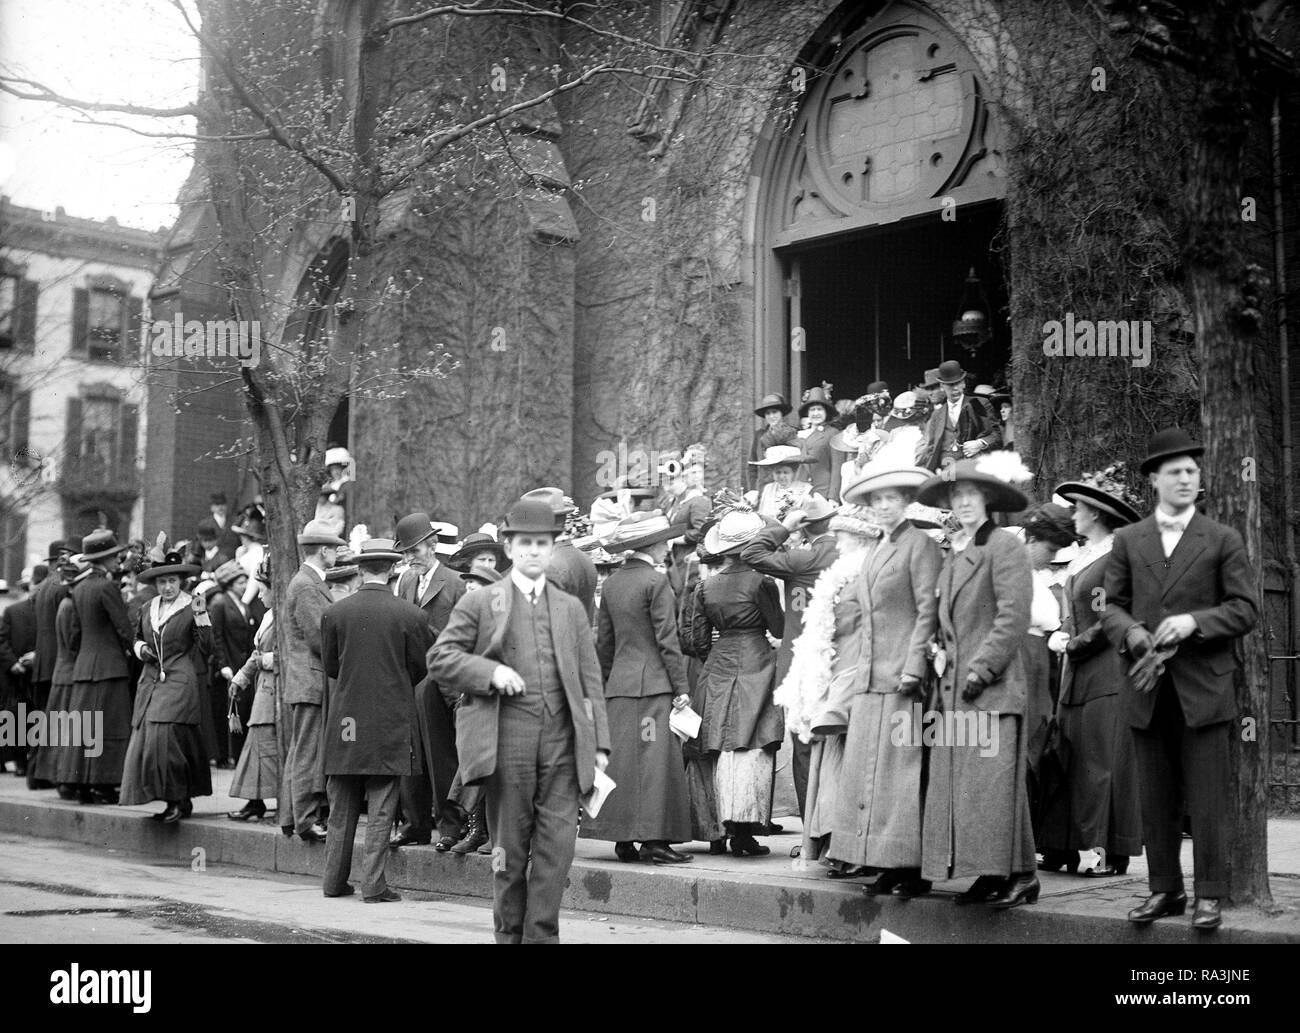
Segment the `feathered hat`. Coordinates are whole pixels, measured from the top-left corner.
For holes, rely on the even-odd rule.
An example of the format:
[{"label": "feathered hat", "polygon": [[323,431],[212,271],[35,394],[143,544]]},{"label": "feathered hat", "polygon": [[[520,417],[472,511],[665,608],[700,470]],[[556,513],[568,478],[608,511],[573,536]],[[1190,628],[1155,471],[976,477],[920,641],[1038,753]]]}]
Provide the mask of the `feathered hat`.
[{"label": "feathered hat", "polygon": [[166,532],[160,532],[153,547],[145,554],[149,565],[137,575],[137,581],[147,582],[166,575],[179,575],[182,579],[198,574],[202,568],[198,565],[184,562],[183,552],[168,549],[168,537]]}]

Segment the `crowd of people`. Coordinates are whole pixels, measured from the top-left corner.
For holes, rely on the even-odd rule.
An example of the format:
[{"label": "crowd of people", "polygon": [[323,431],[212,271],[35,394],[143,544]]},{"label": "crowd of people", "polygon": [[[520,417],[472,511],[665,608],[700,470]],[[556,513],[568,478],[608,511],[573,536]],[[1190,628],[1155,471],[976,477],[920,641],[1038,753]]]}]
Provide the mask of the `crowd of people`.
[{"label": "crowd of people", "polygon": [[576,836],[609,842],[621,862],[689,864],[694,843],[742,858],[768,855],[779,754],[787,739],[803,839],[793,852],[834,879],[860,879],[868,894],[927,895],[936,881],[973,880],[955,901],[1007,909],[1037,901],[1040,870],[1113,877],[1146,847],[1152,896],[1128,916],[1139,923],[1186,911],[1179,851],[1186,811],[1194,841],[1196,927],[1215,929],[1227,887],[1227,764],[1234,640],[1253,628],[1258,612],[1240,536],[1196,510],[1202,448],[1178,428],[1156,433],[1141,467],[1157,506],[1145,517],[1118,465],[1056,486],[1051,501],[1033,502],[1010,429],[1011,396],[981,385],[968,394],[966,372],[949,360],[897,396],[881,381],[855,400],[832,403],[829,384],[807,391],[797,412],[778,394],[761,399],[745,484],[706,493],[707,453],[700,444],[666,455],[644,479],[623,478],[582,513],[560,487],[534,488],[509,505],[505,519],[468,534],[423,512],[409,513],[383,538],[348,521],[349,455],[335,449],[317,515],[302,528],[281,613],[272,611],[265,518],[255,502],[231,518],[220,495],[188,545],[121,543],[106,529],[50,546],[47,566],[32,571],[32,596],[0,614],[4,692],[38,709],[103,713],[103,748],[94,756],[60,744],[8,758],[30,786],[89,804],[162,802],[156,821],[175,824],[212,788],[212,767],[233,765],[234,821],[276,820],[285,835],[325,845],[324,895],[347,896],[358,816],[368,815],[360,885],[365,902],[400,900],[383,875],[389,850],[414,846],[491,854],[497,941],[552,942]]}]

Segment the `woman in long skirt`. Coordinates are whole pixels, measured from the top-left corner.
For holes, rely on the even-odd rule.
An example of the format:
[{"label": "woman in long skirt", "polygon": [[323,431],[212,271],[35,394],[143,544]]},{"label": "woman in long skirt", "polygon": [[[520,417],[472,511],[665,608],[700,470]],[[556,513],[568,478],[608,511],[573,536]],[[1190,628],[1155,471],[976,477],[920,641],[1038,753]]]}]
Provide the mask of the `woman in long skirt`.
[{"label": "woman in long skirt", "polygon": [[699,748],[712,760],[717,812],[731,839],[731,852],[737,856],[760,856],[771,852],[753,837],[770,819],[775,755],[784,736],[784,718],[772,699],[775,677],[775,650],[766,635],[781,636],[785,624],[775,582],[745,565],[736,554],[763,526],[762,518],[752,511],[729,511],[706,535],[705,550],[726,558],[721,569],[698,586],[699,603],[693,616],[691,634],[693,648],[701,651],[718,631],[699,679],[704,699]]},{"label": "woman in long skirt", "polygon": [[[871,520],[866,508],[844,505],[831,520],[830,525],[840,557],[817,577],[804,615],[803,630],[793,645],[791,669],[777,690],[774,701],[785,709],[787,728],[803,742],[811,744],[801,856],[807,861],[824,859],[831,842],[851,702],[857,680],[863,612],[857,581],[871,545],[881,537],[881,528]],[[832,866],[833,876],[845,866],[838,863]]]},{"label": "woman in long skirt", "polygon": [[[683,743],[682,752],[686,770],[692,840],[710,843],[710,854],[725,854],[727,850],[726,830],[717,815],[716,795],[713,778],[714,759],[703,750],[698,736]],[[695,613],[700,606],[698,586],[725,562],[725,557],[716,557],[706,551],[702,542],[696,550],[699,563],[689,567],[678,615],[679,638],[683,652],[687,659],[687,676],[693,711],[704,714],[706,683],[700,678],[716,633],[712,631],[707,641],[695,642],[690,635]],[[704,534],[715,524],[716,520],[705,524]]]},{"label": "woman in long skirt", "polygon": [[1067,612],[1064,629],[1051,643],[1065,657],[1058,711],[1061,733],[1069,748],[1065,780],[1066,821],[1043,844],[1043,870],[1076,869],[1080,850],[1096,851],[1097,859],[1080,873],[1089,878],[1125,874],[1131,857],[1142,852],[1141,825],[1133,737],[1126,723],[1120,693],[1125,682],[1125,665],[1102,631],[1095,602],[1104,583],[1115,528],[1141,519],[1135,508],[1126,501],[1122,484],[1107,471],[1057,486],[1056,493],[1075,503],[1074,527],[1086,542],[1068,568],[1065,589]]},{"label": "woman in long skirt", "polygon": [[906,436],[891,440],[844,490],[846,501],[868,504],[885,534],[870,549],[857,583],[863,615],[857,676],[851,706],[830,854],[841,866],[843,878],[880,872],[875,882],[865,887],[866,893],[914,896],[928,891],[930,884],[920,878],[924,749],[918,724],[928,668],[927,649],[936,628],[936,586],[943,559],[938,545],[908,516],[918,487],[930,478],[930,471],[914,465],[915,439]]},{"label": "woman in long skirt", "polygon": [[231,694],[243,695],[253,690],[253,698],[242,750],[235,769],[229,794],[232,798],[248,800],[243,808],[227,815],[233,821],[258,821],[267,814],[266,798],[278,797],[282,774],[276,723],[276,679],[274,622],[270,605],[269,565],[264,558],[254,579],[261,602],[268,607],[254,636],[253,651],[231,681]]},{"label": "woman in long skirt", "polygon": [[121,791],[121,803],[131,805],[164,799],[167,808],[151,817],[172,824],[192,813],[192,797],[212,793],[210,770],[200,731],[202,702],[197,669],[206,665],[211,646],[211,626],[202,594],[181,591],[182,578],[199,573],[195,565],[183,563],[179,552],[166,552],[162,540],[151,555],[153,562],[138,578],[155,582],[160,594],[141,611],[135,651],[145,665],[137,691]]},{"label": "woman in long skirt", "polygon": [[922,839],[922,876],[930,881],[977,877],[973,885],[956,899],[958,903],[987,903],[1003,908],[1037,902],[1039,888],[1027,793],[1027,743],[1023,727],[1027,691],[1019,646],[1029,627],[1032,578],[1027,551],[1017,538],[988,519],[989,511],[1018,511],[1027,507],[1027,497],[1009,482],[1031,476],[1013,452],[995,452],[975,460],[961,460],[920,487],[919,502],[951,509],[960,526],[938,581],[938,642],[944,657],[938,692],[943,721],[931,750]]},{"label": "woman in long skirt", "polygon": [[[80,708],[75,705],[73,675],[78,644],[78,631],[74,604],[69,593],[59,604],[55,618],[56,655],[46,713],[74,713]],[[88,792],[89,786],[76,785],[78,757],[76,745],[61,742],[57,745],[52,742],[38,748],[33,769],[35,777],[56,784],[61,798],[72,799]],[[70,588],[79,576],[89,572],[89,565],[73,559],[54,567],[48,576],[58,578]]]}]

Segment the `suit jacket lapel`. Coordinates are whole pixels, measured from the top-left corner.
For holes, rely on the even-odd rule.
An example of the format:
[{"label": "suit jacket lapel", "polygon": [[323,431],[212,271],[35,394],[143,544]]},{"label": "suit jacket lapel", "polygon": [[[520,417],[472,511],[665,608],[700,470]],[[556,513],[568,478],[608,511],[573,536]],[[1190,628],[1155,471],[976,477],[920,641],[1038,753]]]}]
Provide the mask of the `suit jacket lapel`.
[{"label": "suit jacket lapel", "polygon": [[[428,604],[437,594],[441,589],[446,580],[446,575],[441,562],[439,566],[431,578],[422,598],[420,599],[418,604],[422,607]],[[418,592],[418,578],[415,585]]]},{"label": "suit jacket lapel", "polygon": [[499,657],[506,627],[510,614],[513,598],[513,580],[508,577],[484,591],[492,593],[490,607],[494,620],[494,625],[488,648],[490,654]]},{"label": "suit jacket lapel", "polygon": [[975,574],[983,562],[984,558],[984,549],[971,543],[964,548],[954,561],[951,589],[950,605],[966,582]]},{"label": "suit jacket lapel", "polygon": [[[1186,529],[1183,533],[1168,560],[1162,586],[1162,597],[1166,595],[1187,571],[1193,561],[1206,547],[1206,540],[1203,531],[1204,520],[1197,514],[1193,514]],[[1157,543],[1159,543],[1159,533],[1157,528]]]}]

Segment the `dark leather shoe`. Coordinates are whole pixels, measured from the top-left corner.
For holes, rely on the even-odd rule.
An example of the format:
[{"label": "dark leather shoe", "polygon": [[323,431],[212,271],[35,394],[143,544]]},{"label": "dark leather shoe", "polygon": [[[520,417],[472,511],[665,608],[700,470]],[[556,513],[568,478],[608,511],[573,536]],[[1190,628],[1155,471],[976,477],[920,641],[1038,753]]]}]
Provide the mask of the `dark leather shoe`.
[{"label": "dark leather shoe", "polygon": [[635,862],[639,860],[639,852],[634,842],[626,841],[615,842],[615,855],[618,860],[624,862]]},{"label": "dark leather shoe", "polygon": [[119,795],[117,790],[96,787],[90,789],[90,795],[94,804],[115,805],[119,802]]},{"label": "dark leather shoe", "polygon": [[380,903],[402,901],[401,895],[391,889],[387,889],[381,894],[363,897],[363,901],[368,904],[375,903]]},{"label": "dark leather shoe", "polygon": [[709,855],[724,855],[728,853],[728,847],[727,840],[725,837],[717,840],[710,841]]},{"label": "dark leather shoe", "polygon": [[1016,874],[1009,882],[1004,892],[995,899],[989,902],[991,907],[997,909],[1007,909],[1026,904],[1032,904],[1036,903],[1040,893],[1041,885],[1035,873],[1030,872]]},{"label": "dark leather shoe", "polygon": [[954,898],[954,903],[958,905],[967,905],[983,903],[989,903],[1001,896],[1008,882],[1005,878],[997,876],[982,875],[973,883],[971,887]]},{"label": "dark leather shoe", "polygon": [[396,833],[390,838],[389,844],[390,848],[398,848],[410,845],[428,845],[431,841],[431,834],[421,836],[408,831],[404,830]]},{"label": "dark leather shoe", "polygon": [[770,848],[757,842],[751,834],[741,834],[731,837],[731,853],[736,857],[755,856],[764,856],[770,854]]},{"label": "dark leather shoe", "polygon": [[475,852],[480,855],[491,856],[493,848],[489,838],[486,841],[477,847]]},{"label": "dark leather shoe", "polygon": [[[875,881],[864,886],[863,891],[868,895],[883,895],[892,893],[895,887],[903,881],[903,874],[891,869],[886,869],[879,874]],[[869,869],[863,868],[858,870],[860,874],[868,874]],[[847,878],[853,876],[845,874],[838,877]],[[832,873],[832,877],[837,877],[834,873]]]},{"label": "dark leather shoe", "polygon": [[65,800],[74,800],[78,799],[78,788],[74,785],[65,783],[58,786],[57,791],[59,798]]},{"label": "dark leather shoe", "polygon": [[893,891],[893,895],[903,899],[911,899],[928,894],[932,887],[931,881],[917,876],[908,876]]},{"label": "dark leather shoe", "polygon": [[451,848],[450,852],[459,855],[466,855],[476,851],[481,846],[488,842],[487,833],[478,824],[472,823],[464,837]]},{"label": "dark leather shoe", "polygon": [[345,897],[355,894],[356,891],[354,886],[350,884],[346,884],[339,890],[334,892],[324,891],[323,896],[330,898]]},{"label": "dark leather shoe", "polygon": [[280,828],[282,835],[287,838],[292,838],[294,834],[294,827],[291,825],[282,825]]},{"label": "dark leather shoe", "polygon": [[327,828],[318,822],[306,830],[298,833],[300,839],[307,842],[325,842],[327,833]]},{"label": "dark leather shoe", "polygon": [[442,835],[434,844],[434,849],[439,852],[447,852],[459,842],[459,837],[451,835]]},{"label": "dark leather shoe", "polygon": [[1217,929],[1221,924],[1220,900],[1216,898],[1196,898],[1192,923],[1193,928],[1204,931],[1211,931]]},{"label": "dark leather shoe", "polygon": [[1104,878],[1117,876],[1121,873],[1111,864],[1101,868],[1095,868],[1086,870],[1081,874],[1087,878]]},{"label": "dark leather shoe", "polygon": [[227,812],[227,816],[230,820],[243,822],[252,821],[260,821],[266,812],[265,804],[260,801],[248,801],[240,811]]},{"label": "dark leather shoe", "polygon": [[643,863],[652,863],[657,865],[686,863],[692,861],[692,856],[678,852],[666,845],[654,844],[656,845],[643,845],[639,852],[639,860]]},{"label": "dark leather shoe", "polygon": [[1072,873],[1076,873],[1079,862],[1079,855],[1077,851],[1044,850],[1043,859],[1037,866],[1038,870],[1048,872],[1058,872],[1064,869]]},{"label": "dark leather shoe", "polygon": [[1180,916],[1185,913],[1187,902],[1186,893],[1181,891],[1176,893],[1163,892],[1151,894],[1144,904],[1128,912],[1128,920],[1136,924],[1148,924],[1163,917]]},{"label": "dark leather shoe", "polygon": [[160,816],[160,821],[165,824],[175,823],[181,820],[184,815],[182,809],[178,803],[169,803],[166,809]]}]

